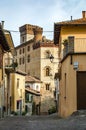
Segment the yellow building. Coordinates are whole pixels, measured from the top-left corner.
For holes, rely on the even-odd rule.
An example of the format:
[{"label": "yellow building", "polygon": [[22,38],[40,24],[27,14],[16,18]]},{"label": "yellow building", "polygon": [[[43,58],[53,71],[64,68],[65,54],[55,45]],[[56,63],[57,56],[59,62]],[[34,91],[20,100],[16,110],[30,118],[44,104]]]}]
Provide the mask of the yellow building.
[{"label": "yellow building", "polygon": [[16,113],[21,115],[23,111],[24,113],[25,111],[25,76],[26,74],[20,71],[16,71],[15,73],[11,73],[10,76],[10,87],[11,85],[10,94],[10,100],[11,104],[10,102],[11,111],[10,109],[11,113],[15,113],[16,111]]},{"label": "yellow building", "polygon": [[60,68],[59,72],[60,76],[60,81],[59,105],[59,114],[61,117],[65,117],[70,115],[74,112],[78,110],[86,109],[86,71],[86,33],[86,13],[84,10],[82,13],[82,18],[74,20],[73,21],[72,16],[70,21],[66,21],[55,23],[54,28],[54,40],[55,44],[59,45],[59,56],[61,60],[60,65],[59,63]]},{"label": "yellow building", "polygon": [[[21,44],[15,48],[17,53],[16,57],[18,64],[18,69],[19,69],[27,73],[32,76],[34,76],[43,82],[41,88],[41,95],[42,93],[41,100],[41,113],[48,113],[48,109],[49,109],[53,106],[55,106],[54,95],[55,88],[54,77],[56,72],[57,74],[58,70],[57,66],[58,58],[58,46],[56,45],[54,45],[53,41],[46,39],[46,37],[42,36],[43,30],[41,27],[28,24],[25,25],[20,27],[20,40]],[[50,57],[51,53],[54,57],[53,62],[50,61]]]}]

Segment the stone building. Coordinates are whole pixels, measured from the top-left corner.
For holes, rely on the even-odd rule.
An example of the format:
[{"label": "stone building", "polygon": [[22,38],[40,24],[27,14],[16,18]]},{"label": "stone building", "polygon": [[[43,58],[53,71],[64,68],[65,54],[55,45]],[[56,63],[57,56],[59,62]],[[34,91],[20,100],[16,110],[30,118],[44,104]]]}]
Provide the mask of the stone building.
[{"label": "stone building", "polygon": [[[58,62],[58,46],[56,45],[54,45],[53,41],[46,39],[46,37],[42,36],[43,30],[41,27],[28,24],[24,25],[19,28],[20,32],[20,45],[16,47],[16,59],[18,63],[18,68],[16,69],[19,69],[29,74],[29,75],[34,76],[42,81],[41,92],[42,96],[41,97],[41,113],[43,113],[43,114],[48,112],[48,108],[49,109],[54,106],[55,106],[54,95],[55,88],[54,77],[56,72],[57,74],[58,70],[57,64]],[[52,63],[52,61],[50,61],[50,57],[52,54],[54,58]]]}]

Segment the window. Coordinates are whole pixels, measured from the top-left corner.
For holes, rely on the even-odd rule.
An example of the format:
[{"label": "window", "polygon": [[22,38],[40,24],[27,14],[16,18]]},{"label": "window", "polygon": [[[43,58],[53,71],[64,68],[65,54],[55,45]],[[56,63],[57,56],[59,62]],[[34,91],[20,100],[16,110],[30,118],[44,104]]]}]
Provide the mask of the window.
[{"label": "window", "polygon": [[28,102],[32,102],[32,97],[33,99],[32,94],[26,93],[25,96],[25,101]]},{"label": "window", "polygon": [[17,90],[19,87],[19,78],[17,78]]},{"label": "window", "polygon": [[15,55],[17,56],[17,51],[15,51]]},{"label": "window", "polygon": [[19,54],[21,54],[21,48],[19,51]]},{"label": "window", "polygon": [[23,49],[23,54],[24,52],[24,47]]},{"label": "window", "polygon": [[27,49],[27,51],[30,51],[30,46],[28,46]]},{"label": "window", "polygon": [[19,107],[20,101],[17,101],[17,109],[19,109]]},{"label": "window", "polygon": [[50,72],[50,69],[48,68],[46,68],[46,76],[49,76]]},{"label": "window", "polygon": [[23,56],[22,62],[24,65],[24,61],[25,61]]},{"label": "window", "polygon": [[46,90],[50,90],[50,84],[46,84]]},{"label": "window", "polygon": [[21,57],[19,60],[19,64],[21,65]]},{"label": "window", "polygon": [[18,63],[17,59],[16,58],[16,63]]},{"label": "window", "polygon": [[22,42],[24,42],[24,38],[25,39],[23,35],[22,40]]},{"label": "window", "polygon": [[28,64],[30,61],[30,55],[28,55],[27,60]]}]

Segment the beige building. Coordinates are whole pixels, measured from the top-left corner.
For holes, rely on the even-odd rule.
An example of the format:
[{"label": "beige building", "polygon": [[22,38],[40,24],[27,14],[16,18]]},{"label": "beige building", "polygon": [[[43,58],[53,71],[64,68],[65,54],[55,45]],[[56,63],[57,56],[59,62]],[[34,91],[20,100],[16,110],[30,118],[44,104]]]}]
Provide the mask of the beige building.
[{"label": "beige building", "polygon": [[[54,95],[55,88],[54,77],[56,72],[57,74],[58,70],[57,64],[58,62],[58,46],[54,45],[52,41],[48,40],[43,36],[42,37],[43,30],[44,29],[38,26],[35,26],[27,24],[21,27],[20,28],[20,39],[21,43],[20,45],[16,47],[17,56],[16,56],[18,64],[18,69],[22,70],[22,71],[26,72],[30,75],[40,79],[43,83],[41,87],[41,94],[42,92],[41,101],[41,113],[47,113],[49,108],[52,108],[50,107],[55,106]],[[54,57],[53,62],[50,61],[50,57],[51,53]]]},{"label": "beige building", "polygon": [[78,110],[81,110],[86,109],[86,71],[86,33],[86,13],[84,10],[82,13],[82,18],[74,20],[72,18],[70,21],[66,21],[55,23],[54,27],[54,40],[55,44],[59,45],[59,56],[61,59],[61,61],[59,65],[60,67],[60,72],[59,70],[60,78],[60,85],[59,92],[60,90],[59,97],[59,114],[61,117],[65,117],[70,115],[74,112]]}]

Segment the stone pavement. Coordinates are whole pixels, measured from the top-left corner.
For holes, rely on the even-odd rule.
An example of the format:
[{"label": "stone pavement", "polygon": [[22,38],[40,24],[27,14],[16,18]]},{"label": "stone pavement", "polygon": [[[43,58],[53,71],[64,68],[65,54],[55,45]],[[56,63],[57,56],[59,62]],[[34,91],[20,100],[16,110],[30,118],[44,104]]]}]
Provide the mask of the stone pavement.
[{"label": "stone pavement", "polygon": [[53,114],[55,115],[39,116],[21,116],[7,117],[4,119],[0,119],[0,130],[86,130],[86,115],[84,114],[74,114],[71,116],[67,118],[63,119],[60,118],[56,115],[58,114]]}]

